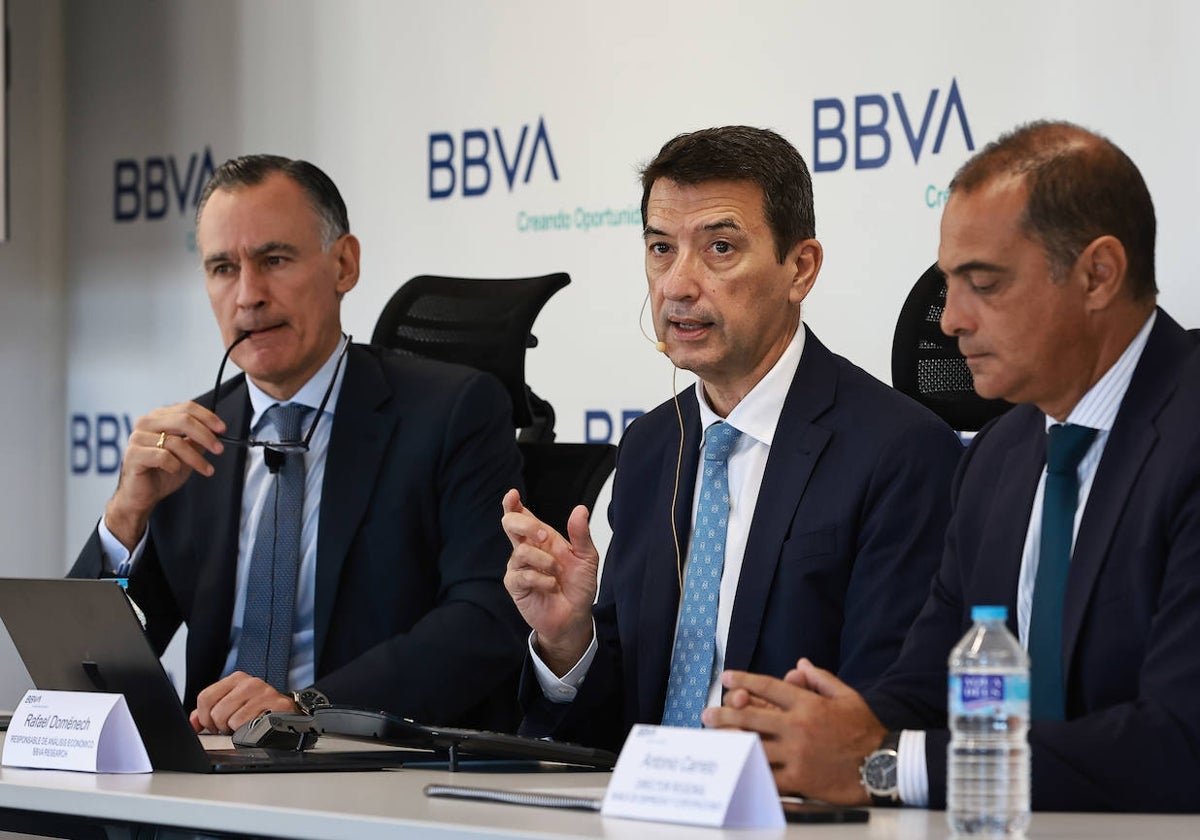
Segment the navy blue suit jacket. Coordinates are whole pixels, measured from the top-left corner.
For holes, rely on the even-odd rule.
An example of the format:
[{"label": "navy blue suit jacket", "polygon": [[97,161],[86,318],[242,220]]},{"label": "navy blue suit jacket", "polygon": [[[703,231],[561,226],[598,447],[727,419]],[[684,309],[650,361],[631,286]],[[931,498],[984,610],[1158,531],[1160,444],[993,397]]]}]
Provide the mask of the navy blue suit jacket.
[{"label": "navy blue suit jacket", "polygon": [[[511,405],[499,382],[477,371],[356,345],[349,352],[328,448],[318,529],[315,617],[315,684],[336,703],[388,710],[424,722],[510,728],[516,724],[516,680],[523,657],[524,627],[501,581],[510,547],[499,525],[501,496],[509,487],[520,486],[520,459],[511,422]],[[182,621],[188,625],[186,706],[193,709],[198,691],[219,679],[227,656],[233,607],[245,448],[231,446],[213,460],[214,477],[194,476],[156,507],[150,520],[148,545],[130,577],[129,592],[146,614],[148,636],[160,654]],[[223,386],[217,410],[234,434],[247,435],[251,410],[243,376]],[[101,576],[104,559],[95,532],[71,571],[72,577]]]},{"label": "navy blue suit jacket", "polygon": [[[786,398],[765,469],[737,587],[726,651],[725,667],[783,676],[803,655],[861,688],[871,683],[894,660],[910,624],[924,600],[937,565],[949,511],[949,483],[963,448],[953,431],[931,413],[824,347],[809,329],[800,363]],[[613,531],[595,611],[599,650],[574,702],[554,704],[544,698],[529,667],[523,680],[524,732],[616,748],[634,723],[659,723],[663,712],[680,592],[671,524],[679,435],[675,406],[669,401],[632,423],[622,438],[609,513]],[[702,432],[693,388],[679,395],[685,430],[675,517],[681,559],[685,561]]]},{"label": "navy blue suit jacket", "polygon": [[[1063,626],[1066,721],[1033,721],[1031,731],[1033,807],[1047,810],[1200,811],[1196,787],[1200,774],[1200,587],[1200,373],[1193,338],[1160,310],[1115,422],[1096,473],[1077,536],[1065,596]],[[979,604],[1008,605],[1010,629],[1016,634],[1016,593],[1024,542],[1036,489],[1045,461],[1045,415],[1033,406],[1019,406],[984,429],[973,441],[954,481],[954,513],[947,533],[946,550],[929,599],[915,623],[898,662],[865,698],[888,728],[926,729],[931,807],[945,806],[947,662],[949,651],[970,626],[970,607]]]}]

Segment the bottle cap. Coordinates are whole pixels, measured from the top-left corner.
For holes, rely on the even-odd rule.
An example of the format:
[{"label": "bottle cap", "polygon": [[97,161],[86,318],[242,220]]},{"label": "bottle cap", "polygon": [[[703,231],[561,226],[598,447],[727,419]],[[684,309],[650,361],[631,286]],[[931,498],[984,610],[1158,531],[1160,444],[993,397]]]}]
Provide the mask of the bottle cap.
[{"label": "bottle cap", "polygon": [[971,616],[972,622],[986,622],[997,621],[1004,622],[1007,618],[1007,609],[1005,606],[983,605],[972,606]]}]

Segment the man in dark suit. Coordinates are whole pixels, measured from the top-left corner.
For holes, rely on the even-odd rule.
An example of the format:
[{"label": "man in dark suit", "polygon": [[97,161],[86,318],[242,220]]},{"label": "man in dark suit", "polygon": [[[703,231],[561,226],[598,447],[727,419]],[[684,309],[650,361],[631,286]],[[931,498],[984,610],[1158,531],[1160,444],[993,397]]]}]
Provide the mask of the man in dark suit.
[{"label": "man in dark suit", "polygon": [[[944,213],[938,262],[949,282],[942,329],[957,337],[981,395],[1024,403],[980,431],[957,473],[944,557],[930,594],[895,666],[863,696],[805,660],[782,680],[742,673],[725,674],[728,707],[709,711],[709,724],[760,730],[781,790],[841,802],[865,802],[870,794],[917,805],[944,806],[947,744],[947,660],[950,649],[968,629],[972,604],[1007,605],[1010,628],[1030,650],[1032,661],[1032,805],[1039,810],[1195,811],[1200,808],[1194,782],[1200,775],[1200,659],[1193,650],[1200,631],[1200,367],[1193,338],[1156,305],[1154,262],[1155,217],[1151,197],[1134,163],[1110,141],[1068,123],[1033,123],[1004,136],[969,161],[954,178]],[[1077,465],[1066,468],[1077,504],[1062,517],[1075,534],[1062,545],[1060,565],[1045,520],[1055,518],[1046,481],[1047,453],[1071,428],[1084,429]],[[867,756],[899,773],[892,790],[868,790],[859,772]],[[1038,645],[1048,627],[1051,645]],[[1065,580],[1054,586],[1056,564]]]},{"label": "man in dark suit", "polygon": [[[617,748],[634,722],[699,725],[699,710],[721,700],[716,678],[723,666],[783,674],[799,655],[811,656],[858,686],[867,686],[891,663],[929,587],[948,512],[948,484],[963,447],[938,418],[827,349],[801,321],[801,305],[821,269],[822,249],[815,237],[810,176],[797,150],[773,132],[728,126],[682,135],[667,143],[642,174],[646,272],[659,346],[676,366],[698,374],[698,384],[632,423],[622,439],[609,514],[613,535],[596,601],[598,556],[589,534],[586,508],[575,508],[564,539],[522,506],[516,490],[505,498],[504,526],[514,546],[505,583],[533,632],[522,690],[525,732]],[[728,435],[733,443],[715,444],[715,435]]]},{"label": "man in dark suit", "polygon": [[[197,400],[159,408],[138,420],[125,451],[120,481],[100,523],[72,570],[73,577],[128,576],[128,593],[145,613],[148,637],[161,653],[182,621],[188,625],[186,702],[197,730],[229,731],[266,710],[297,711],[327,702],[384,709],[424,721],[498,727],[515,725],[515,679],[522,657],[520,620],[501,583],[507,544],[495,520],[496,505],[521,472],[508,399],[498,382],[475,371],[350,344],[340,327],[340,299],[358,282],[360,250],[336,187],[320,169],[306,162],[261,155],[231,160],[218,169],[202,195],[197,217],[197,238],[211,303],[230,355],[245,373]],[[290,458],[299,460],[304,507],[295,520],[299,542],[285,552],[284,488]],[[308,415],[296,431],[282,432],[281,405]]]}]

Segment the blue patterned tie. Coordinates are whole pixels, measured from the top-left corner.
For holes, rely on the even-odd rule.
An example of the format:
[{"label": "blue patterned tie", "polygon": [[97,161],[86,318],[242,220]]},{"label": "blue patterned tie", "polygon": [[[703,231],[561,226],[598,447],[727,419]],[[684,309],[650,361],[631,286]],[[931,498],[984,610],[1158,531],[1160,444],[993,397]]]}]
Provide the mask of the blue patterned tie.
[{"label": "blue patterned tie", "polygon": [[[237,658],[236,669],[263,679],[281,692],[287,689],[297,577],[299,568],[304,489],[306,468],[302,451],[285,454],[279,472],[272,476],[261,514],[250,562],[245,608]],[[303,420],[310,409],[300,404],[273,405],[267,412],[278,433],[280,441],[298,441]]]},{"label": "blue patterned tie", "polygon": [[684,585],[683,598],[674,643],[665,709],[662,721],[663,725],[700,727],[700,713],[705,707],[713,672],[717,613],[730,506],[727,459],[741,432],[723,422],[717,422],[705,431],[704,467]]},{"label": "blue patterned tie", "polygon": [[1071,424],[1055,424],[1047,432],[1047,472],[1044,491],[1040,551],[1030,618],[1028,646],[1031,662],[1031,717],[1035,720],[1063,720],[1065,715],[1064,680],[1062,656],[1062,610],[1069,568],[1078,495],[1077,468],[1097,434],[1097,429]]}]

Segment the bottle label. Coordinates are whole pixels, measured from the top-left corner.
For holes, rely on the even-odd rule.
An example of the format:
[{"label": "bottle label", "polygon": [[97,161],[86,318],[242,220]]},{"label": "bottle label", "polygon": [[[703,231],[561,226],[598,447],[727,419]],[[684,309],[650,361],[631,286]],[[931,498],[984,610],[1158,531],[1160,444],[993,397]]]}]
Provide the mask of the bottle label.
[{"label": "bottle label", "polygon": [[1024,715],[1028,713],[1029,695],[1029,679],[1027,675],[1007,674],[968,673],[950,676],[950,712],[952,716],[989,714],[1010,715]]}]

